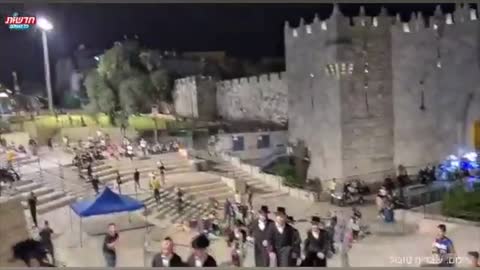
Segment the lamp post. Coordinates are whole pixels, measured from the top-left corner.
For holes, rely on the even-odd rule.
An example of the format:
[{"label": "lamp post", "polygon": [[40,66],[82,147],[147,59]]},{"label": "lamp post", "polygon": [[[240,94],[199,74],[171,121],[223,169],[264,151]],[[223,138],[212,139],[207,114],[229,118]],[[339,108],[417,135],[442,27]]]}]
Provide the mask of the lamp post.
[{"label": "lamp post", "polygon": [[53,103],[52,90],[51,81],[50,68],[48,48],[47,33],[47,32],[52,30],[53,26],[47,19],[43,18],[39,18],[37,21],[37,25],[40,29],[42,33],[42,40],[44,60],[45,77],[46,85],[48,100],[48,107],[51,113],[53,113]]}]

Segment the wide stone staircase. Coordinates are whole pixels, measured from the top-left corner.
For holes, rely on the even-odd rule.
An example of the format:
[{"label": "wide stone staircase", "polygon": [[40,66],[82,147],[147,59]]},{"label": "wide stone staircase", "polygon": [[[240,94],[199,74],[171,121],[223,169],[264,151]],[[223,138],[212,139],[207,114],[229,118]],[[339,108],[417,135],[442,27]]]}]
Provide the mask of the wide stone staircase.
[{"label": "wide stone staircase", "polygon": [[20,197],[22,200],[22,204],[25,209],[28,209],[28,205],[27,201],[30,194],[32,192],[36,195],[37,199],[37,213],[42,214],[60,208],[69,204],[75,200],[75,197],[60,189],[54,186],[50,183],[45,182],[36,177],[29,178],[28,176],[24,176],[22,180],[18,181],[13,184],[13,189],[9,191],[9,196],[16,198]]},{"label": "wide stone staircase", "polygon": [[[214,210],[217,210],[217,214],[221,217],[224,202],[226,198],[233,198],[234,193],[226,184],[222,182],[219,176],[201,172],[195,172],[191,173],[184,173],[173,176],[167,177],[167,186],[161,190],[161,202],[158,207],[152,194],[145,194],[142,198],[148,210],[151,217],[161,220],[166,220],[172,223],[180,223],[184,221],[201,218],[206,216]],[[177,208],[174,187],[179,187],[184,193],[184,203],[183,212],[179,212]],[[216,209],[212,203],[214,201],[219,203]]]},{"label": "wide stone staircase", "polygon": [[250,174],[236,167],[225,161],[217,159],[214,160],[210,159],[209,162],[210,166],[209,167],[211,173],[245,182],[253,191],[254,197],[259,198],[264,198],[264,199],[276,197],[287,196],[289,193],[281,191],[270,186],[261,180],[251,176]]}]

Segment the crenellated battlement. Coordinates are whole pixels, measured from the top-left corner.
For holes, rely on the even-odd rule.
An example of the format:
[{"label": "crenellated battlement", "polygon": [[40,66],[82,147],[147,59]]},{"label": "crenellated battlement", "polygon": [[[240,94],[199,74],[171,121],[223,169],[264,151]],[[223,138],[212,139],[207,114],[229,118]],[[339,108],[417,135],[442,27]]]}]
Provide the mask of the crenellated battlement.
[{"label": "crenellated battlement", "polygon": [[182,84],[189,84],[196,83],[197,80],[208,80],[210,81],[214,79],[210,76],[204,76],[198,75],[200,76],[190,76],[174,80],[174,86],[176,87]]},{"label": "crenellated battlement", "polygon": [[451,14],[444,14],[439,6],[437,6],[434,16],[426,18],[422,13],[412,13],[408,22],[403,22],[398,14],[394,17],[389,16],[387,10],[383,7],[378,16],[370,17],[365,15],[365,10],[363,6],[360,9],[359,15],[354,17],[348,17],[343,15],[339,10],[338,5],[334,5],[332,13],[328,19],[321,21],[316,14],[314,18],[309,24],[301,17],[297,27],[292,27],[288,21],[285,24],[284,32],[286,38],[301,38],[313,34],[320,34],[328,32],[333,24],[342,24],[347,25],[353,28],[369,26],[369,28],[384,27],[389,27],[394,31],[398,31],[406,33],[413,33],[436,28],[435,24],[456,25],[478,20],[478,10],[471,8],[466,4],[457,4],[455,11]]},{"label": "crenellated battlement", "polygon": [[244,87],[248,87],[251,85],[276,83],[280,81],[284,78],[284,72],[280,72],[282,73],[275,73],[263,74],[258,76],[254,76],[234,79],[230,80],[221,81],[217,83],[218,90],[219,89],[229,89],[233,87],[237,87],[239,86]]}]

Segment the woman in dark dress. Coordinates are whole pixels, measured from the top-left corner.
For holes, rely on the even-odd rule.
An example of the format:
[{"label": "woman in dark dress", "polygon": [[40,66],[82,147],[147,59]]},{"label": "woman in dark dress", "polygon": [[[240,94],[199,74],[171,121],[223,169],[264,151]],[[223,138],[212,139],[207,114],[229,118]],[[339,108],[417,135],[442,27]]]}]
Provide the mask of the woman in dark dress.
[{"label": "woman in dark dress", "polygon": [[246,252],[245,245],[247,241],[247,233],[244,228],[243,230],[244,226],[241,221],[236,221],[234,228],[229,232],[227,240],[227,244],[231,249],[231,258],[233,266],[239,267],[243,266],[243,262],[245,258]]},{"label": "woman in dark dress", "polygon": [[188,259],[186,263],[188,267],[217,267],[217,262],[213,257],[209,255],[207,249],[209,246],[210,242],[204,234],[201,234],[195,238],[192,242],[192,246],[193,250],[192,255]]}]

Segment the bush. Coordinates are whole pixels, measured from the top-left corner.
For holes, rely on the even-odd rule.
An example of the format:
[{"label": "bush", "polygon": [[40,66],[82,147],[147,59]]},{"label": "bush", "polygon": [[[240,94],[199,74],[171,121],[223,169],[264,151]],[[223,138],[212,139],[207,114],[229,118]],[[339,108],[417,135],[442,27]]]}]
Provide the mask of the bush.
[{"label": "bush", "polygon": [[295,169],[291,164],[285,163],[275,165],[272,169],[272,170],[275,174],[280,176],[284,178],[284,180],[283,184],[290,187],[301,188],[303,188],[303,181],[300,181],[297,176]]},{"label": "bush", "polygon": [[442,213],[447,216],[465,219],[476,221],[480,221],[480,190],[475,190],[470,192],[465,190],[463,186],[452,189],[444,198],[442,204]]}]

